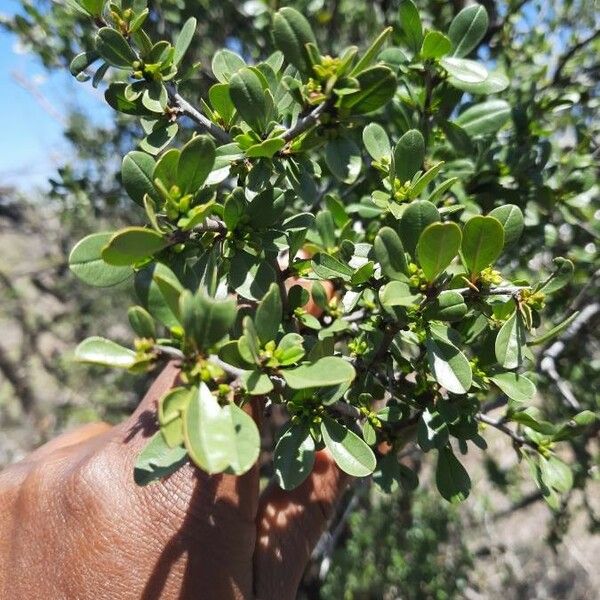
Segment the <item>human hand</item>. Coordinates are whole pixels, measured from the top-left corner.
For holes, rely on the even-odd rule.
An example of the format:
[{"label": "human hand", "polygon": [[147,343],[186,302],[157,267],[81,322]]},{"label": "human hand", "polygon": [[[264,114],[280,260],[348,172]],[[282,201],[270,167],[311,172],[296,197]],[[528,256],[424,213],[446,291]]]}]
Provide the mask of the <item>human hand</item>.
[{"label": "human hand", "polygon": [[241,599],[284,600],[293,598],[311,552],[348,480],[325,451],[317,453],[313,474],[297,489],[288,493],[271,484],[259,498],[258,466],[240,478],[225,474],[211,477],[188,464],[166,479],[146,487],[137,487],[132,476],[136,457],[156,428],[154,418],[157,400],[176,383],[179,371],[173,363],[164,369],[129,420],[114,428],[102,423],[89,425],[51,441],[0,474],[0,597],[21,600],[39,598],[84,600],[91,599],[130,600],[186,599],[217,600]]}]

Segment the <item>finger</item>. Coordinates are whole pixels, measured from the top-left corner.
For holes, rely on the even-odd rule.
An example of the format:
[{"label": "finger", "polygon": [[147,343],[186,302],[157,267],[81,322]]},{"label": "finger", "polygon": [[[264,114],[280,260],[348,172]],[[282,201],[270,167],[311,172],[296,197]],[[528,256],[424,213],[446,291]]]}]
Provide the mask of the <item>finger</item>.
[{"label": "finger", "polygon": [[98,422],[83,425],[71,431],[64,433],[43,445],[32,452],[27,456],[26,461],[36,461],[45,458],[55,451],[82,443],[100,435],[112,429],[112,426],[104,422]]},{"label": "finger", "polygon": [[273,483],[265,490],[260,502],[257,523],[257,543],[254,560],[255,588],[257,600],[291,600],[295,597],[296,591],[308,560],[314,547],[327,526],[336,505],[351,479],[338,469],[329,453],[325,450],[317,453],[313,472],[301,486],[290,492],[286,492]]}]

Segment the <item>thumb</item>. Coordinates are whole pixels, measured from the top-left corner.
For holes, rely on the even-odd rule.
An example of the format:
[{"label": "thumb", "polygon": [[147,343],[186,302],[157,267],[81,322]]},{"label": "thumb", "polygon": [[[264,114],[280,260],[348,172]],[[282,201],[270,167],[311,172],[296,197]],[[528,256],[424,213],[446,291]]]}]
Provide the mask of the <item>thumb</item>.
[{"label": "thumb", "polygon": [[272,482],[261,497],[257,521],[257,542],[254,559],[254,573],[255,591],[257,600],[291,600],[295,597],[298,586],[313,549],[326,528],[335,508],[351,479],[348,475],[339,470],[328,451],[317,452],[313,472],[299,487],[288,493]]}]

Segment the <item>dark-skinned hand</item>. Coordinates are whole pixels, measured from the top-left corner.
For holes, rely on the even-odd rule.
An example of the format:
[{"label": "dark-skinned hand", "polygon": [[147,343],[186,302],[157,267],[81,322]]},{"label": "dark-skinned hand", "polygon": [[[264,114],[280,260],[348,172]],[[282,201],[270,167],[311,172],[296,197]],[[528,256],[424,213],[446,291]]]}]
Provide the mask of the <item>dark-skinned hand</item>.
[{"label": "dark-skinned hand", "polygon": [[259,497],[258,466],[240,478],[230,475],[209,476],[188,464],[165,480],[140,488],[133,481],[133,468],[137,455],[155,430],[156,401],[178,380],[178,368],[172,363],[163,370],[129,420],[115,427],[102,423],[89,425],[49,442],[0,474],[0,598],[15,600],[166,600],[293,599],[308,559],[348,481],[326,452],[318,452],[312,475],[297,489],[288,493],[271,484]]}]

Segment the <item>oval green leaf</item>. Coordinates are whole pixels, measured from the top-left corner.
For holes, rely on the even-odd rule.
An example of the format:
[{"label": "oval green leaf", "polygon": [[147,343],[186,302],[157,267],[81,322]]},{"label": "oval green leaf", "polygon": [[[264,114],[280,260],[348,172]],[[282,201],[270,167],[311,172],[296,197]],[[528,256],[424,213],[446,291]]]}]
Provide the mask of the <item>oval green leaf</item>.
[{"label": "oval green leaf", "polygon": [[372,474],[376,467],[376,458],[370,447],[356,434],[334,420],[328,417],[324,417],[321,426],[321,431],[325,445],[332,455],[336,463],[341,470],[350,475],[357,477],[362,477]]},{"label": "oval green leaf", "polygon": [[471,276],[478,275],[484,269],[493,264],[500,255],[504,246],[504,230],[501,223],[493,217],[477,215],[470,218],[463,227],[461,250],[464,261]]},{"label": "oval green leaf", "polygon": [[455,223],[447,222],[449,223],[433,223],[427,226],[420,235],[417,245],[416,252],[419,262],[428,281],[432,282],[446,269],[458,253],[461,242],[461,231],[459,226]]}]

